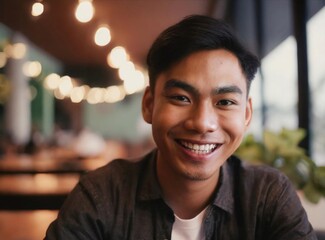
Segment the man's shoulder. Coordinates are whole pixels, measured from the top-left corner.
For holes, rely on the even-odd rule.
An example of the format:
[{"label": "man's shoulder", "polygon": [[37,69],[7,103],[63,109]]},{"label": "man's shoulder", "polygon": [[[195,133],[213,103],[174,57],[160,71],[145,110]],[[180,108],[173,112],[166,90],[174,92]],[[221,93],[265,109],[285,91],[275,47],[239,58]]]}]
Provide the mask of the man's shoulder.
[{"label": "man's shoulder", "polygon": [[230,165],[233,167],[234,171],[238,172],[234,174],[239,174],[243,180],[247,179],[247,180],[255,182],[257,184],[263,184],[267,183],[269,184],[276,183],[281,184],[287,182],[288,182],[288,177],[279,170],[274,167],[269,166],[264,164],[253,164],[248,162],[244,160],[242,160],[236,157],[232,157]]},{"label": "man's shoulder", "polygon": [[135,159],[115,159],[111,161],[105,165],[86,174],[82,177],[80,182],[83,184],[101,185],[122,183],[139,181],[138,179],[145,171],[149,171],[150,165],[153,158],[153,154],[152,152],[142,157]]}]

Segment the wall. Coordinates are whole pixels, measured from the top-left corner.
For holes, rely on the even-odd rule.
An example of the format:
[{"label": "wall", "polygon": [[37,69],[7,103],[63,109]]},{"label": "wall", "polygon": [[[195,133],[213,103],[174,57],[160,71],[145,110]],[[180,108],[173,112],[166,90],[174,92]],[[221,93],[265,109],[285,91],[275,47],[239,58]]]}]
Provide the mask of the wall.
[{"label": "wall", "polygon": [[131,142],[138,141],[142,139],[151,134],[150,131],[150,126],[144,123],[142,119],[141,109],[141,105],[142,93],[138,93],[128,97],[125,101],[112,104],[100,104],[92,105],[85,103],[84,110],[84,125],[94,131],[98,133],[107,138],[130,141]]}]

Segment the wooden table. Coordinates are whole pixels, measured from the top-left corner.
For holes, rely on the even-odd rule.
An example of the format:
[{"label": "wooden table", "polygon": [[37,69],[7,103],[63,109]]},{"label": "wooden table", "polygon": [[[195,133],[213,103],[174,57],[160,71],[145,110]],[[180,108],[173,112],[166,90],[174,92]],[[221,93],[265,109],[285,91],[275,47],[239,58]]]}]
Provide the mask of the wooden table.
[{"label": "wooden table", "polygon": [[60,151],[52,152],[44,151],[44,153],[32,155],[20,155],[16,154],[6,155],[0,159],[0,209],[5,210],[59,209],[67,196],[79,180],[80,175],[109,163],[109,160],[102,158],[93,158],[81,159],[74,155],[69,153]]},{"label": "wooden table", "polygon": [[77,173],[81,174],[91,170],[93,170],[106,164],[110,161],[102,158],[96,158],[78,159],[77,157],[63,158],[53,158],[50,156],[40,156],[18,155],[14,155],[12,156],[7,156],[0,160],[0,174],[26,174],[49,173],[54,173],[58,174],[63,173]]},{"label": "wooden table", "polygon": [[48,225],[56,218],[58,211],[68,194],[78,182],[81,174],[104,165],[109,161],[101,158],[85,159],[76,158],[72,156],[56,157],[47,154],[35,156],[21,155],[9,155],[0,159],[0,240],[28,240],[43,239]]},{"label": "wooden table", "polygon": [[79,180],[80,176],[79,174],[74,173],[72,174],[27,174],[5,175],[0,175],[0,193],[8,193],[31,194],[65,194],[69,193]]},{"label": "wooden table", "polygon": [[73,174],[27,174],[5,175],[0,175],[0,209],[5,210],[5,209],[9,210],[38,209],[59,209],[70,191],[71,191],[78,182],[80,175],[75,173]]},{"label": "wooden table", "polygon": [[0,211],[0,239],[5,240],[40,240],[44,238],[46,230],[48,226],[56,217],[58,212],[57,211],[39,210],[37,211]]}]

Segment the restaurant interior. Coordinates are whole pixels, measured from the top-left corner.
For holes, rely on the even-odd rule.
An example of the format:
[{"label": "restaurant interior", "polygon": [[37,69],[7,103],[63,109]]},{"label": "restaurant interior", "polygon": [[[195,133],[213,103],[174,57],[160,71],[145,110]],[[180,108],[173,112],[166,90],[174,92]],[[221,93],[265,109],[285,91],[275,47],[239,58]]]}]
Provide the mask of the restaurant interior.
[{"label": "restaurant interior", "polygon": [[[325,0],[315,0],[134,0],[0,0],[0,240],[27,240],[42,239],[48,226],[55,218],[64,200],[82,175],[104,165],[117,158],[134,159],[148,152],[155,147],[151,134],[150,126],[143,121],[141,113],[141,101],[143,90],[148,84],[146,65],[146,54],[152,42],[162,30],[189,15],[198,14],[225,19],[243,41],[261,60],[261,67],[252,86],[254,117],[248,134],[263,141],[265,130],[274,134],[285,131],[304,134],[298,144],[312,170],[308,169],[308,176],[300,176],[305,180],[297,190],[311,222],[320,238],[325,240],[325,104]],[[291,170],[296,167],[301,170],[301,163],[291,165]],[[311,188],[310,181],[316,182]]]}]

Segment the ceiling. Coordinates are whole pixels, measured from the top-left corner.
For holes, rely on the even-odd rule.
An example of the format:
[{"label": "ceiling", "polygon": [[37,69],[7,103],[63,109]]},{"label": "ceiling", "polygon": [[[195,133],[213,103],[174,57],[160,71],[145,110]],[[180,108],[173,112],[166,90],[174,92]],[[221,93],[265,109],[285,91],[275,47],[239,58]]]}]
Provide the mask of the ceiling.
[{"label": "ceiling", "polygon": [[[121,0],[93,0],[95,15],[91,22],[85,23],[78,22],[73,15],[79,0],[41,0],[45,6],[45,12],[39,17],[32,17],[30,13],[31,7],[36,0],[0,0],[0,21],[14,31],[22,32],[30,41],[50,55],[61,62],[68,74],[72,72],[77,75],[84,74],[94,75],[102,72],[111,74],[112,70],[108,66],[106,60],[107,55],[112,48],[119,45],[125,47],[132,61],[139,66],[145,67],[146,54],[152,42],[163,29],[189,15],[194,14],[200,14],[212,16],[218,18],[226,18],[253,51],[256,51],[256,4],[259,0]],[[261,9],[264,23],[262,28],[264,43],[263,56],[292,32],[292,25],[290,11],[292,0],[265,0]],[[102,47],[95,45],[93,36],[99,24],[107,24],[111,30],[112,40],[108,46]],[[309,0],[311,16],[321,7],[325,5],[323,0]]]},{"label": "ceiling", "polygon": [[[40,16],[35,18],[30,13],[31,7],[35,0],[0,0],[1,9],[0,12],[0,22],[6,25],[11,29],[22,33],[32,42],[47,53],[62,62],[66,69],[70,69],[72,71],[76,69],[89,68],[95,69],[108,68],[106,60],[107,55],[112,48],[119,45],[125,47],[132,61],[139,66],[144,66],[145,62],[146,54],[152,42],[161,31],[168,26],[191,14],[198,14],[211,15],[211,9],[216,8],[217,2],[224,2],[220,0],[116,0],[93,0],[95,11],[94,19],[87,23],[79,23],[74,16],[74,12],[79,0],[43,0],[45,7],[44,13]],[[95,44],[93,40],[94,33],[100,24],[107,24],[111,30],[112,39],[109,45],[104,47],[100,47]]]}]

